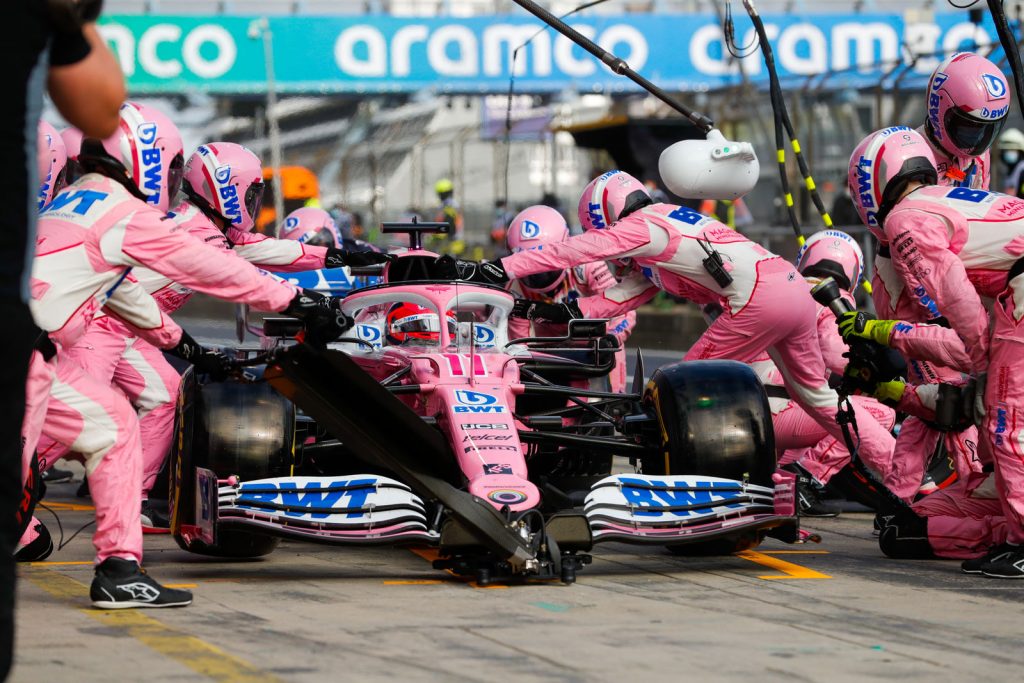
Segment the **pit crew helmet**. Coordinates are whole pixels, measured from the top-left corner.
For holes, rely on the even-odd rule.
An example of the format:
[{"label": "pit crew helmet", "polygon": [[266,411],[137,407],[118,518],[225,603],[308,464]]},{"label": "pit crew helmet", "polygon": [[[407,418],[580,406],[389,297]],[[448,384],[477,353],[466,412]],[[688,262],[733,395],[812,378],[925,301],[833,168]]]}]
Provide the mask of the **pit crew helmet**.
[{"label": "pit crew helmet", "polygon": [[65,174],[65,182],[69,185],[75,182],[83,173],[78,158],[80,152],[83,135],[82,131],[74,127],[68,127],[59,132],[64,143],[67,157],[67,164]]},{"label": "pit crew helmet", "polygon": [[122,174],[127,176],[128,186],[136,195],[166,213],[181,185],[184,162],[181,134],[169,118],[154,108],[133,102],[126,102],[121,106],[119,129],[115,134],[103,140],[87,137],[83,138],[79,160],[86,171],[96,168],[104,169],[120,179]]},{"label": "pit crew helmet", "polygon": [[950,56],[937,67],[930,78],[927,93],[927,115],[925,125],[926,132],[937,145],[954,157],[977,156],[986,151],[996,139],[1006,121],[1009,110],[1010,96],[1006,78],[994,63],[981,56],[970,52],[959,52]]},{"label": "pit crew helmet", "polygon": [[280,231],[280,238],[293,240],[313,246],[339,247],[338,231],[334,220],[327,211],[319,208],[305,207],[296,210],[287,215]]},{"label": "pit crew helmet", "polygon": [[864,260],[862,250],[854,238],[848,234],[838,230],[830,229],[817,232],[805,241],[797,256],[797,269],[806,277],[832,277],[843,290],[850,291],[861,282]]},{"label": "pit crew helmet", "polygon": [[892,208],[898,196],[909,181],[918,180],[927,184],[936,184],[937,178],[934,153],[925,139],[913,129],[905,126],[897,126],[876,131],[862,140],[851,155],[848,179],[849,190],[859,216],[872,233],[879,239],[885,240],[882,224],[886,215]]},{"label": "pit crew helmet", "polygon": [[[507,247],[511,253],[544,248],[543,246],[565,241],[569,236],[569,231],[564,218],[556,209],[542,205],[535,205],[525,209],[515,216],[509,225],[506,237]],[[519,278],[519,282],[523,289],[535,293],[541,294],[550,292],[559,286],[566,278],[566,270],[553,270],[526,276]]]},{"label": "pit crew helmet", "polygon": [[1003,131],[998,140],[998,144],[1000,153],[1000,157],[1004,164],[1012,169],[1024,156],[1024,134],[1018,128],[1011,128]]},{"label": "pit crew helmet", "polygon": [[243,146],[229,142],[212,142],[198,147],[185,164],[183,183],[183,190],[190,200],[207,213],[211,212],[225,220],[231,227],[244,232],[252,231],[261,206],[264,192],[262,163],[255,154]]},{"label": "pit crew helmet", "polygon": [[624,172],[617,170],[611,170],[592,180],[583,191],[578,207],[578,216],[583,230],[604,229],[637,210],[653,203],[648,190],[639,180]]},{"label": "pit crew helmet", "polygon": [[40,120],[37,131],[37,156],[39,188],[38,193],[38,206],[40,210],[50,202],[53,197],[65,184],[67,161],[67,154],[64,142],[55,128],[46,121]]},{"label": "pit crew helmet", "polygon": [[[410,302],[400,302],[392,305],[386,317],[385,333],[388,343],[392,345],[435,345],[439,343],[440,333],[440,325],[439,316],[432,309]],[[457,330],[457,319],[453,311],[449,310],[446,314],[449,335],[454,335]]]}]

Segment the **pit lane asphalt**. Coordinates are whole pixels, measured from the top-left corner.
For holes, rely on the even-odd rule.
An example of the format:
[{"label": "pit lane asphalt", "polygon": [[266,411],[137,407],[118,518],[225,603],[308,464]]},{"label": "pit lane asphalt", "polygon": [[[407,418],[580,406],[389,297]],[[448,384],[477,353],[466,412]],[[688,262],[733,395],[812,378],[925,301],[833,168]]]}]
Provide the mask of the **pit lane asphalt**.
[{"label": "pit lane asphalt", "polygon": [[[837,519],[807,521],[804,526],[822,535],[823,543],[789,546],[770,540],[751,554],[711,558],[677,558],[661,548],[610,544],[596,547],[593,564],[581,571],[575,586],[547,583],[481,588],[434,569],[424,557],[406,548],[340,548],[285,541],[271,556],[255,561],[223,561],[189,555],[166,536],[146,536],[146,565],[156,579],[194,591],[195,604],[183,609],[107,612],[88,609],[87,588],[93,573],[88,529],[45,563],[19,567],[17,664],[13,681],[169,681],[210,679],[220,681],[576,681],[673,680],[866,681],[1019,680],[1024,583],[962,575],[955,561],[888,561],[878,552],[868,513],[848,513]],[[53,484],[49,494],[67,533],[92,519],[92,511],[72,495],[77,484]],[[52,517],[43,511],[40,516],[54,529]]]}]

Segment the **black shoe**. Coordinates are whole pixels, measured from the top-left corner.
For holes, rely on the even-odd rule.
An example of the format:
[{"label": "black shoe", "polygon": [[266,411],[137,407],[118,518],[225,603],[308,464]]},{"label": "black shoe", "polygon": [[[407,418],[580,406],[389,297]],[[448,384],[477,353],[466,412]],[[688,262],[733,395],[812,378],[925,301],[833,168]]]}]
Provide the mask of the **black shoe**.
[{"label": "black shoe", "polygon": [[872,535],[876,537],[880,535],[881,531],[895,515],[888,513],[877,513],[874,518],[873,523],[873,530]]},{"label": "black shoe", "polygon": [[883,525],[879,535],[879,547],[886,556],[895,559],[928,559],[935,556],[928,540],[927,525],[927,518],[921,517],[909,509],[890,516],[885,516],[880,520]]},{"label": "black shoe", "polygon": [[49,532],[45,525],[41,523],[37,523],[34,528],[38,536],[32,541],[27,544],[16,549],[14,556],[17,562],[36,562],[44,560],[52,553],[54,546]]},{"label": "black shoe", "polygon": [[781,468],[797,475],[797,498],[800,516],[818,518],[838,517],[839,512],[826,507],[821,498],[821,486],[810,473],[796,463],[792,463]]},{"label": "black shoe", "polygon": [[70,470],[60,469],[55,466],[48,469],[41,474],[41,479],[48,484],[69,481],[73,478],[73,474]]},{"label": "black shoe", "polygon": [[81,498],[87,498],[91,497],[88,480],[87,477],[84,477],[82,482],[78,488],[76,492],[76,497]]},{"label": "black shoe", "polygon": [[961,563],[961,572],[968,574],[982,574],[982,567],[988,563],[1000,561],[1005,557],[1019,551],[1021,547],[1005,543],[992,547],[987,554],[981,557],[966,560]]},{"label": "black shoe", "polygon": [[147,499],[142,501],[141,508],[141,521],[143,533],[152,534],[156,534],[169,533],[169,519],[153,502]]},{"label": "black shoe", "polygon": [[987,577],[1007,579],[1024,579],[1024,546],[1009,546],[1016,549],[1011,553],[1003,554],[998,558],[983,564],[981,568],[981,573]]},{"label": "black shoe", "polygon": [[90,589],[90,596],[93,606],[103,609],[149,608],[177,607],[191,605],[193,595],[188,591],[163,587],[144,572],[136,562],[119,558],[109,558],[96,567],[95,576]]}]

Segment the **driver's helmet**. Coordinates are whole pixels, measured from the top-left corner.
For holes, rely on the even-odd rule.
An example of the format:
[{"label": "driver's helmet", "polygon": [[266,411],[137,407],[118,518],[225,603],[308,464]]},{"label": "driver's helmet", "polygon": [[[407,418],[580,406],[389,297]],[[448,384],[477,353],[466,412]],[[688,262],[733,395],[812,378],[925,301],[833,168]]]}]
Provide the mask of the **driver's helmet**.
[{"label": "driver's helmet", "polygon": [[[559,243],[569,239],[569,230],[563,217],[556,209],[542,205],[536,205],[523,210],[509,224],[506,238],[508,250],[514,254],[524,251],[541,249],[545,246]],[[519,283],[525,291],[537,294],[549,294],[559,286],[566,278],[566,270],[560,269],[530,275],[519,278]]]},{"label": "driver's helmet", "polygon": [[179,130],[169,118],[154,108],[133,102],[125,102],[121,107],[119,129],[115,134],[103,140],[87,137],[83,138],[79,161],[86,167],[94,165],[126,174],[128,180],[148,202],[163,212],[167,212],[180,187],[184,165],[182,140]]},{"label": "driver's helmet", "polygon": [[67,154],[63,139],[52,125],[40,119],[38,126],[37,139],[37,155],[39,188],[38,193],[38,206],[40,210],[50,202],[54,195],[58,193],[65,183],[67,160]]},{"label": "driver's helmet", "polygon": [[960,52],[952,55],[940,64],[933,73],[928,84],[926,132],[945,152],[954,157],[967,157],[980,155],[987,150],[996,139],[1006,121],[1009,110],[1010,96],[1006,78],[996,65],[984,57],[970,52]]},{"label": "driver's helmet", "polygon": [[192,203],[223,218],[231,227],[244,232],[252,231],[261,206],[264,192],[264,186],[261,161],[254,153],[241,145],[229,142],[213,142],[199,146],[185,164],[183,190]]},{"label": "driver's helmet", "polygon": [[74,127],[69,127],[60,131],[60,135],[64,143],[67,157],[67,164],[65,174],[65,181],[68,186],[73,183],[84,174],[78,161],[83,135],[82,131]]},{"label": "driver's helmet", "polygon": [[850,291],[860,283],[864,260],[861,248],[854,238],[848,234],[839,230],[829,229],[814,233],[801,248],[797,256],[797,268],[803,276],[821,278],[832,277],[843,290]]},{"label": "driver's helmet", "polygon": [[[435,345],[439,343],[440,334],[440,325],[439,316],[432,309],[410,302],[398,302],[391,307],[386,317],[385,333],[388,343],[392,345]],[[454,335],[457,330],[457,319],[453,311],[449,310],[446,314],[449,335]]]},{"label": "driver's helmet", "polygon": [[314,207],[304,207],[296,210],[287,215],[281,227],[280,238],[294,240],[307,245],[339,248],[339,236],[335,221],[327,211]]}]

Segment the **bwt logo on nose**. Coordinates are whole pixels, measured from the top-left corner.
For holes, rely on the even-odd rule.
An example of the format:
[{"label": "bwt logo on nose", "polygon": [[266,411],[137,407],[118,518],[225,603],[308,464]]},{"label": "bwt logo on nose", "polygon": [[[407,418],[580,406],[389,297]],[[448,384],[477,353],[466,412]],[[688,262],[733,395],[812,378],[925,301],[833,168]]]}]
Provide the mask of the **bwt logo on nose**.
[{"label": "bwt logo on nose", "polygon": [[462,390],[455,391],[455,397],[458,403],[463,404],[454,407],[454,412],[459,413],[501,413],[506,412],[507,408],[505,406],[497,405],[498,400],[495,396],[478,392]]}]

